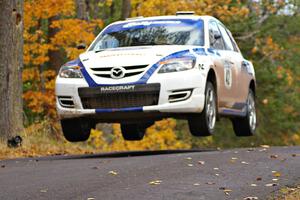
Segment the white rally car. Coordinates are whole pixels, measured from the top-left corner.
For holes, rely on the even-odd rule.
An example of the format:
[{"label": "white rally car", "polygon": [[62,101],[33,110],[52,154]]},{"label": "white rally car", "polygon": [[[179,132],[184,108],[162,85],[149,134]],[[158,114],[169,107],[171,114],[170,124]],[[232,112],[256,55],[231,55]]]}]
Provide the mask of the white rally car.
[{"label": "white rally car", "polygon": [[80,55],[78,59],[71,61],[62,66],[56,80],[57,110],[61,120],[62,129],[66,139],[73,142],[87,140],[91,130],[97,122],[120,123],[123,136],[125,140],[141,140],[145,133],[146,128],[150,126],[157,120],[170,117],[188,120],[190,131],[194,136],[208,136],[212,134],[214,129],[216,120],[221,116],[228,116],[232,121],[234,130],[237,136],[251,136],[256,130],[255,93],[256,85],[253,64],[243,57],[229,30],[218,20],[210,16],[198,16],[186,13],[179,13],[175,16],[166,16],[130,19],[113,23],[106,27],[96,38],[87,50]]}]

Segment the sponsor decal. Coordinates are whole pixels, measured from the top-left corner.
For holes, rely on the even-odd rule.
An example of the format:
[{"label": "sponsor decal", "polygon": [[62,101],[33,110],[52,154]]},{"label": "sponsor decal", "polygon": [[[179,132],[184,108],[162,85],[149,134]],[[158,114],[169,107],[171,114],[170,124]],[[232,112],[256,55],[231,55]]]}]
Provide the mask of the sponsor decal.
[{"label": "sponsor decal", "polygon": [[144,56],[147,54],[135,53],[120,53],[118,54],[113,54],[99,55],[98,57],[104,58],[105,57],[111,57],[126,56]]},{"label": "sponsor decal", "polygon": [[101,92],[105,92],[118,91],[116,92],[120,91],[124,91],[131,90],[131,91],[135,89],[135,85],[126,85],[124,86],[104,86],[100,88]]},{"label": "sponsor decal", "polygon": [[231,64],[226,61],[225,60],[224,67],[224,79],[225,87],[228,89],[230,89],[232,85],[232,75]]},{"label": "sponsor decal", "polygon": [[123,24],[123,28],[126,28],[138,26],[149,26],[157,24],[159,25],[174,24],[179,24],[182,22],[180,21],[141,21],[139,22],[134,22],[128,23],[124,25]]}]

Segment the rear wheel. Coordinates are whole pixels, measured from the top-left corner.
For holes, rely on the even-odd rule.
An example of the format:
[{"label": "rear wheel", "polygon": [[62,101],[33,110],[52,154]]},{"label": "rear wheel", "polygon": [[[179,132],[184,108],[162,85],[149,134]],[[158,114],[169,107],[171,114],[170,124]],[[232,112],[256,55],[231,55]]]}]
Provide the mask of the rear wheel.
[{"label": "rear wheel", "polygon": [[154,123],[146,123],[144,124],[121,124],[121,127],[122,135],[125,140],[134,141],[142,140],[145,134],[146,129]]},{"label": "rear wheel", "polygon": [[90,130],[95,127],[95,123],[92,122],[87,120],[84,120],[80,118],[76,118],[72,119],[65,119],[61,120],[62,131],[63,131],[64,136],[66,139],[67,140],[71,142],[78,142],[85,141],[89,138],[90,134]]},{"label": "rear wheel", "polygon": [[191,116],[188,120],[189,126],[190,131],[192,135],[197,136],[209,136],[213,133],[217,116],[216,95],[214,87],[212,83],[211,82],[207,82],[206,86],[205,97],[205,104],[202,113]]},{"label": "rear wheel", "polygon": [[236,118],[232,119],[233,128],[236,135],[237,136],[251,136],[255,133],[256,127],[257,118],[256,117],[255,100],[254,93],[250,88],[247,101],[247,105],[246,116],[244,117]]}]

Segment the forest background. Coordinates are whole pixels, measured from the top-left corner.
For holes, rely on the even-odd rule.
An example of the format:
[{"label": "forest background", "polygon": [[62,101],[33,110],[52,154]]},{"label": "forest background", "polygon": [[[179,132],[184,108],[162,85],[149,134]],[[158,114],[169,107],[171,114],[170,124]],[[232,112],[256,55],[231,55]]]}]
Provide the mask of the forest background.
[{"label": "forest background", "polygon": [[[94,153],[108,151],[136,150],[180,149],[216,147],[223,148],[259,146],[263,144],[274,145],[300,145],[300,0],[276,0],[272,1],[258,0],[174,0],[170,1],[162,0],[24,0],[24,30],[23,35],[24,43],[22,80],[23,84],[23,119],[24,130],[19,133],[23,139],[23,145],[19,148],[13,149],[6,147],[5,143],[0,144],[0,157],[30,156],[78,153]],[[221,20],[231,31],[245,57],[254,63],[257,81],[257,99],[258,129],[255,136],[248,138],[235,138],[231,125],[227,119],[222,119],[218,125],[214,135],[206,138],[195,138],[190,135],[186,122],[180,120],[166,119],[158,122],[147,130],[146,137],[140,142],[126,142],[122,139],[119,125],[98,124],[97,129],[91,131],[91,136],[87,142],[72,144],[63,139],[56,113],[54,88],[56,75],[61,65],[70,60],[77,58],[84,50],[77,50],[77,45],[83,43],[89,45],[95,37],[104,27],[112,22],[130,17],[145,16],[173,15],[178,11],[194,10],[198,15],[211,15]]]}]

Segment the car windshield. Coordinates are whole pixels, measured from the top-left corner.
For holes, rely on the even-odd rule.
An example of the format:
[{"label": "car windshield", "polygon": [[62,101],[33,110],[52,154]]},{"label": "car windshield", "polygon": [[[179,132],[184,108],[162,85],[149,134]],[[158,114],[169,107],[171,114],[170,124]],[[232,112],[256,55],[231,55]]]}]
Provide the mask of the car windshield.
[{"label": "car windshield", "polygon": [[118,24],[112,25],[106,28],[96,40],[92,45],[89,50],[92,51],[99,51],[104,49],[122,47],[140,46],[159,45],[191,45],[204,46],[204,39],[203,22],[202,20],[184,19],[170,19],[168,20],[145,20],[133,22],[129,22]]}]

